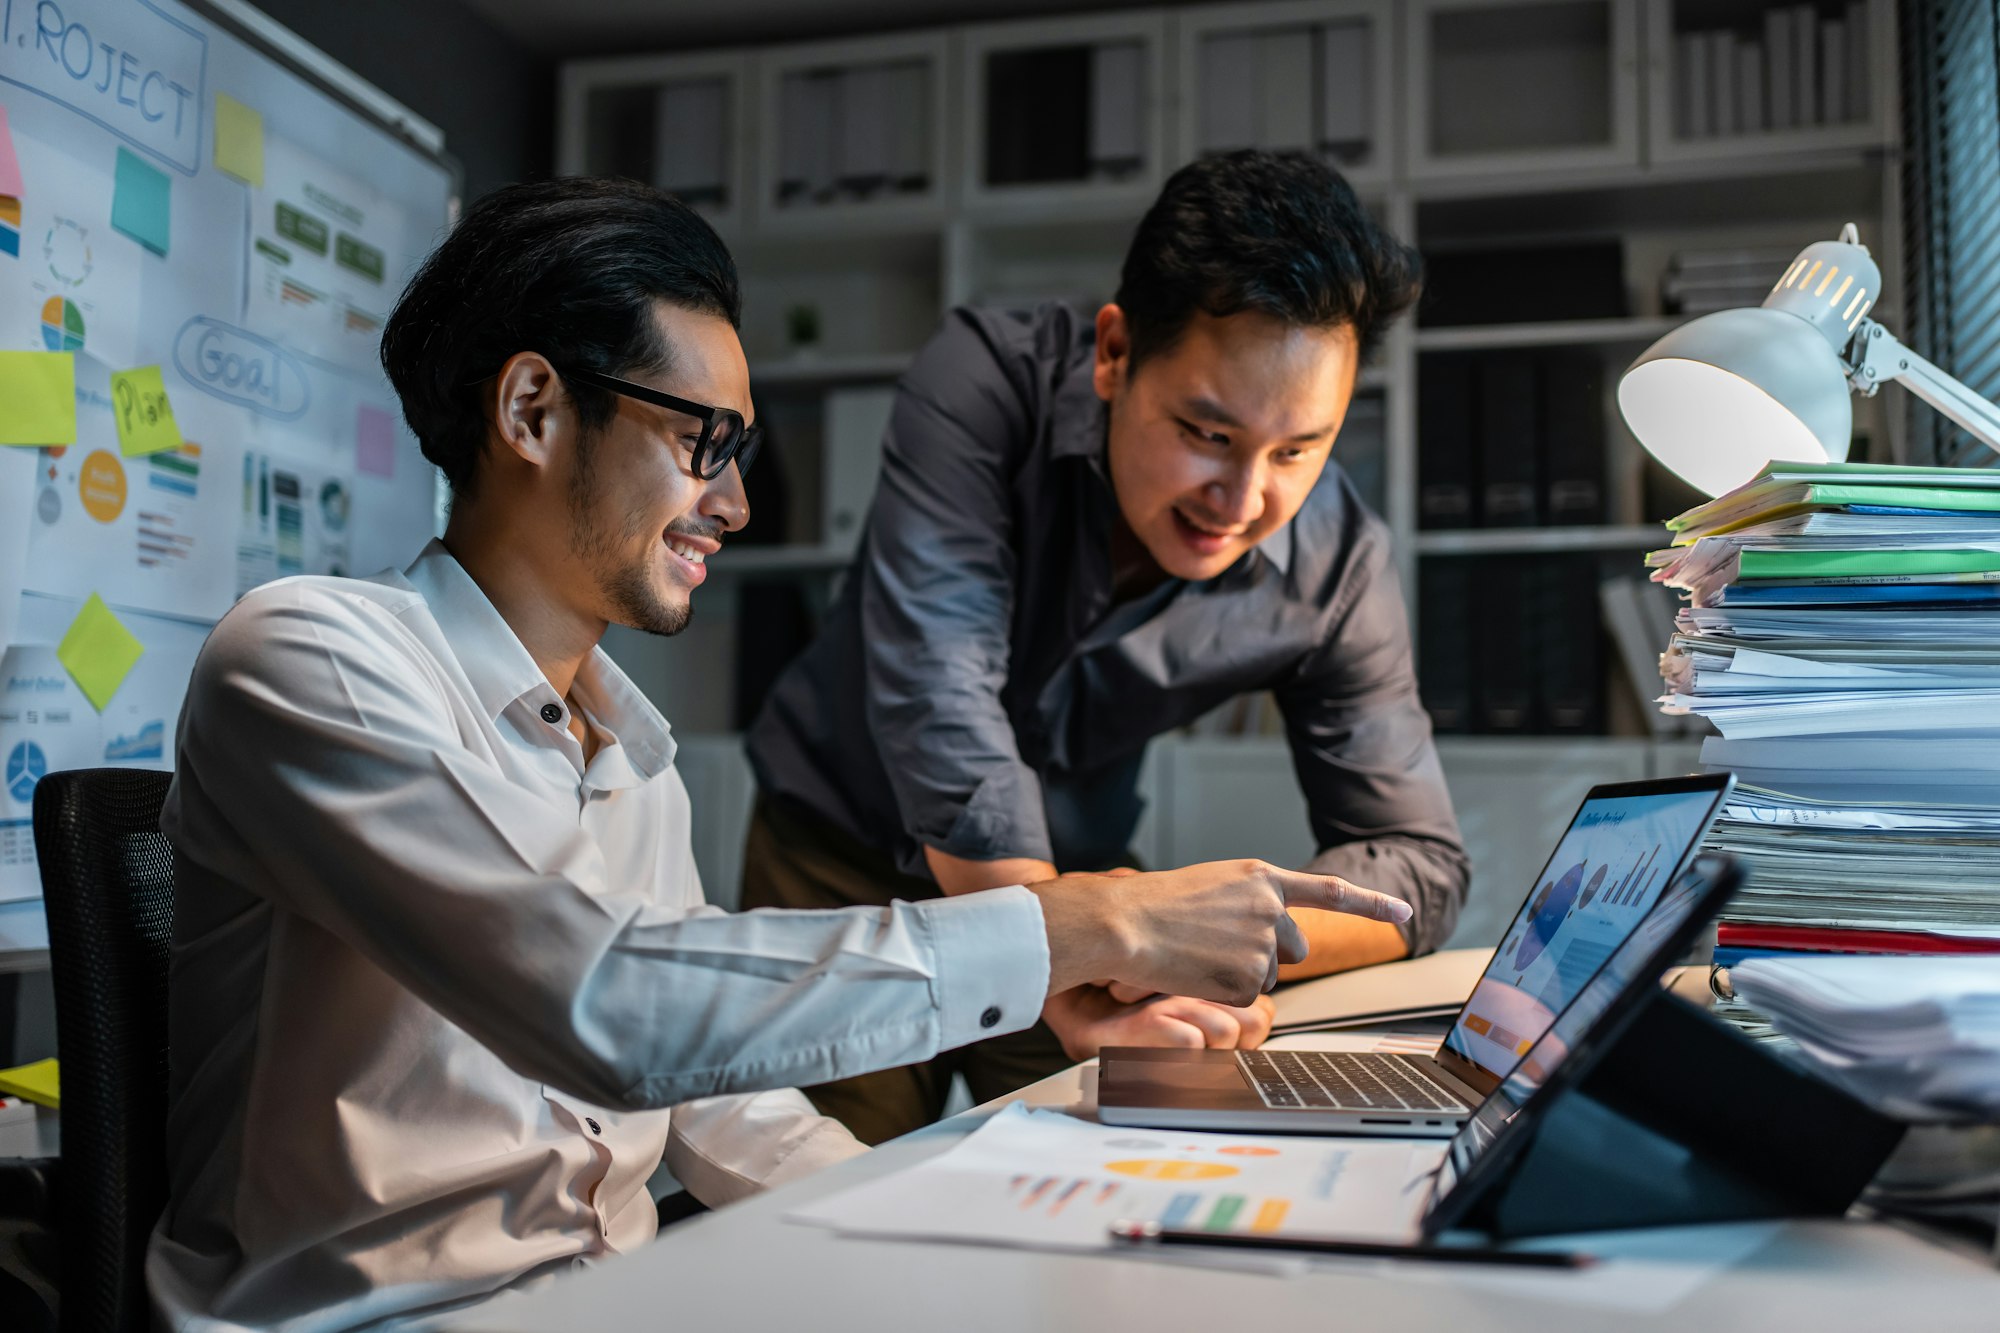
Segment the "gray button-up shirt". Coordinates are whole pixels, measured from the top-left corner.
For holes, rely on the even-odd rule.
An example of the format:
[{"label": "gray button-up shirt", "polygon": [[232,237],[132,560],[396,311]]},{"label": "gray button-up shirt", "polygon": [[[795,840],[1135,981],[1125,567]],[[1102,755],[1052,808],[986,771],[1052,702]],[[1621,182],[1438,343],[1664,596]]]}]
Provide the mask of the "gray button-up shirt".
[{"label": "gray button-up shirt", "polygon": [[1414,951],[1433,948],[1450,932],[1467,885],[1466,861],[1417,687],[1388,531],[1333,462],[1295,519],[1217,578],[1197,584],[1172,579],[1138,599],[1115,604],[1109,546],[1117,510],[1105,463],[1107,409],[1092,387],[1094,326],[1073,310],[1049,305],[1027,317],[965,308],[951,314],[903,379],[884,441],[881,478],[857,560],[817,640],[781,678],[749,734],[749,753],[763,790],[800,804],[928,879],[923,845],[969,860],[1031,855],[1067,868],[1101,868],[1120,860],[1141,811],[1134,784],[1147,742],[1243,692],[1272,689],[1281,708],[1320,854],[1313,867],[1404,898],[1417,909],[1408,931]]}]

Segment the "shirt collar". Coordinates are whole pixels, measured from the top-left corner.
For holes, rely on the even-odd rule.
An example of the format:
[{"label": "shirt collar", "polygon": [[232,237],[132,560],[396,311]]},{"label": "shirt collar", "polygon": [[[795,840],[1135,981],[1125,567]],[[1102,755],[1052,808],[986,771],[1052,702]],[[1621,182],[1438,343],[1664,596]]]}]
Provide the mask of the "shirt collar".
[{"label": "shirt collar", "polygon": [[[515,701],[538,690],[554,697],[553,687],[513,630],[477,584],[439,540],[433,539],[404,574],[423,598],[489,718],[497,720]],[[667,768],[677,750],[667,721],[600,647],[594,647],[579,669],[572,693],[587,713],[616,735],[636,769],[648,779]]]}]

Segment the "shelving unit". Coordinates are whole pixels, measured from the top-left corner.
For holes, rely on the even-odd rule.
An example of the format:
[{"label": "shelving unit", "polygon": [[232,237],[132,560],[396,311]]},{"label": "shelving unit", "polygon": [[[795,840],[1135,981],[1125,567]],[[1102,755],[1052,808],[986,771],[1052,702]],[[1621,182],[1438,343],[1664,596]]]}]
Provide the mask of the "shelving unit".
[{"label": "shelving unit", "polygon": [[[1449,327],[1401,321],[1362,376],[1353,426],[1335,447],[1388,519],[1414,627],[1422,619],[1420,564],[1568,558],[1634,574],[1679,498],[1622,427],[1612,395],[1619,369],[1682,318],[1661,306],[1660,274],[1678,252],[1803,246],[1854,220],[1883,264],[1885,320],[1898,317],[1900,271],[1893,0],[1870,0],[1866,117],[1834,125],[1693,137],[1675,119],[1675,39],[1726,26],[1746,40],[1780,4],[1750,0],[1249,0],[901,33],[817,44],[571,64],[564,69],[560,169],[629,169],[637,136],[606,128],[619,106],[648,108],[647,81],[722,76],[743,116],[729,128],[730,209],[713,211],[742,267],[752,385],[786,475],[782,509],[787,539],[777,546],[732,545],[714,560],[689,633],[672,642],[620,635],[613,650],[686,735],[727,733],[737,650],[737,602],[746,589],[793,581],[821,606],[837,587],[846,547],[826,534],[825,404],[830,394],[894,382],[946,310],[963,303],[1101,302],[1111,295],[1131,232],[1169,171],[1196,156],[1215,125],[1206,100],[1217,39],[1284,38],[1304,50],[1327,28],[1361,24],[1369,54],[1365,151],[1343,157],[1346,172],[1377,218],[1430,255],[1616,240],[1622,261],[1623,314],[1599,319],[1539,318],[1532,298],[1507,322]],[[1592,358],[1602,387],[1605,521],[1586,525],[1419,529],[1422,358],[1554,353]],[[776,201],[782,153],[772,134],[787,76],[914,60],[928,70],[935,189],[798,207]],[[1065,49],[1065,70],[1101,74],[1091,50],[1134,46],[1117,69],[1137,69],[1137,159],[1062,181],[994,180],[988,153],[993,73],[1024,53]],[[1441,749],[1473,841],[1500,836],[1505,791],[1523,771],[1650,772],[1665,762],[1607,649],[1607,737],[1442,737]],[[1293,783],[1280,740],[1163,737],[1146,769],[1156,812],[1175,782],[1193,824],[1156,848],[1177,855],[1219,837],[1222,778],[1267,770],[1272,792]],[[1900,420],[1876,401],[1857,400],[1857,424],[1875,458],[1900,456]],[[799,348],[790,316],[802,304],[817,311],[817,344]],[[1297,125],[1297,106],[1257,111],[1261,124]],[[1816,16],[1846,21],[1847,0],[1818,0]],[[1242,745],[1242,763],[1209,764],[1211,748]],[[1328,57],[1312,61],[1317,98]]]}]

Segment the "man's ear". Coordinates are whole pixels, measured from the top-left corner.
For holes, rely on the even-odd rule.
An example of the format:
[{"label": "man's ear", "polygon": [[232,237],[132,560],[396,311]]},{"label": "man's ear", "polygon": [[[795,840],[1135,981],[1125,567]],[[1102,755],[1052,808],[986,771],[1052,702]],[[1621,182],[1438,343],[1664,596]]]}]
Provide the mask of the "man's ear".
[{"label": "man's ear", "polygon": [[553,366],[538,352],[520,352],[509,358],[495,378],[488,402],[491,424],[501,446],[520,460],[536,466],[546,465],[552,456],[554,435],[573,423],[573,406]]},{"label": "man's ear", "polygon": [[1097,395],[1105,402],[1113,401],[1125,384],[1129,370],[1130,340],[1125,314],[1114,302],[1100,307],[1095,320],[1096,337],[1093,382]]}]

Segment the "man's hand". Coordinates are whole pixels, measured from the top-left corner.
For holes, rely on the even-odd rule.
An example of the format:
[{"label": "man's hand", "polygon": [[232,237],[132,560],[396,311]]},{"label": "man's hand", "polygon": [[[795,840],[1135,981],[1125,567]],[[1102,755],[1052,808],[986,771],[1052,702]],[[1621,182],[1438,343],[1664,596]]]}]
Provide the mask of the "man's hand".
[{"label": "man's hand", "polygon": [[1050,996],[1042,1015],[1061,1040],[1068,1057],[1079,1061],[1092,1058],[1105,1046],[1164,1046],[1189,1048],[1246,1049],[1257,1047],[1268,1036],[1275,1012],[1271,1000],[1261,995],[1248,1007],[1236,1008],[1189,997],[1155,996],[1138,1003],[1118,1002],[1104,987],[1085,985]]},{"label": "man's hand", "polygon": [[1097,978],[1109,978],[1148,991],[1247,1006],[1275,984],[1280,964],[1300,961],[1307,943],[1286,908],[1307,907],[1393,922],[1409,919],[1408,904],[1333,877],[1286,870],[1256,860],[1211,863],[1151,874],[1064,877],[1027,886],[1041,899],[1050,943],[1052,995]]}]

